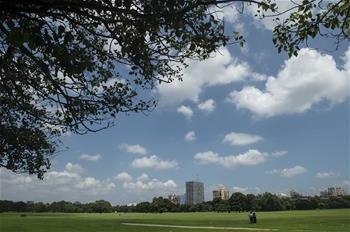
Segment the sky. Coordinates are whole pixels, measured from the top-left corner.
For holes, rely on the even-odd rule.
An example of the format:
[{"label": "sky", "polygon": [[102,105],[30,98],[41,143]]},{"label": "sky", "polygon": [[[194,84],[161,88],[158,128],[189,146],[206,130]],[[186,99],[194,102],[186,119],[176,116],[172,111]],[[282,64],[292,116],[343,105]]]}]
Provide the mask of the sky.
[{"label": "sky", "polygon": [[41,181],[34,176],[20,175],[1,169],[0,175],[1,199],[50,202],[62,200],[88,202],[104,199],[114,204],[125,204],[151,200],[154,196],[166,196],[171,193],[185,194],[185,181],[196,180],[203,181],[205,188],[205,200],[212,200],[212,190],[222,185],[231,192],[254,193],[272,192],[278,194],[287,194],[292,189],[307,195],[313,195],[330,186],[342,187],[350,193],[349,160],[349,111],[350,47],[348,43],[344,43],[335,51],[330,52],[331,42],[324,39],[311,40],[311,46],[317,49],[303,48],[297,57],[288,58],[284,53],[279,54],[272,42],[273,20],[261,20],[253,16],[253,9],[246,9],[245,15],[241,15],[231,7],[227,7],[217,16],[225,19],[227,30],[240,30],[248,41],[242,49],[237,44],[222,48],[205,61],[191,61],[188,68],[183,71],[183,80],[157,86],[151,93],[160,101],[155,111],[145,114],[120,114],[114,127],[95,133],[84,135],[67,134],[62,138],[63,150],[52,159],[52,167]]}]

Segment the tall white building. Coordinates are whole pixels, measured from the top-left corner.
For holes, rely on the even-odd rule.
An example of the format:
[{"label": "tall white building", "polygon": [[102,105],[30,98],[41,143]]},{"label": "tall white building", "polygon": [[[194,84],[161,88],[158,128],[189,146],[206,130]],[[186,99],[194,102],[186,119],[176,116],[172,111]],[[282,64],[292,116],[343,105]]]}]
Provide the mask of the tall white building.
[{"label": "tall white building", "polygon": [[218,199],[224,200],[228,200],[230,196],[229,195],[229,191],[225,190],[225,188],[223,187],[221,187],[213,191],[213,200]]}]

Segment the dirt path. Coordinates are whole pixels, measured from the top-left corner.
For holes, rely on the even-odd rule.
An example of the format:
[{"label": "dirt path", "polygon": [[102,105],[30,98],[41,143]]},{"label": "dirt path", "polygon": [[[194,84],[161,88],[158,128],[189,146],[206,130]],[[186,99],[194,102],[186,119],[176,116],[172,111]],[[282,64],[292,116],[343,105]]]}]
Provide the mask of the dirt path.
[{"label": "dirt path", "polygon": [[133,223],[122,223],[120,224],[131,226],[153,227],[175,228],[195,229],[200,229],[219,230],[237,230],[256,231],[278,231],[278,229],[260,228],[253,228],[235,227],[223,227],[205,226],[194,226],[176,225],[169,225],[155,224],[151,224]]}]

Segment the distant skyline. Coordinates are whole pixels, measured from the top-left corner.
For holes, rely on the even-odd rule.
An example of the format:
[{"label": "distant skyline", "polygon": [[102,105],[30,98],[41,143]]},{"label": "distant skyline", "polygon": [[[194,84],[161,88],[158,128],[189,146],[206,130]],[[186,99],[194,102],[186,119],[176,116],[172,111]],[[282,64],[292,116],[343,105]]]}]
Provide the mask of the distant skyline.
[{"label": "distant skyline", "polygon": [[1,168],[0,177],[1,199],[25,201],[29,200],[49,202],[62,200],[86,202],[104,199],[116,204],[124,204],[151,200],[155,196],[166,196],[171,193],[185,194],[185,181],[200,179],[204,184],[206,200],[212,200],[212,190],[223,184],[229,192],[257,193],[269,192],[287,194],[291,189],[304,194],[314,195],[330,186],[340,186],[350,193],[349,153],[350,44],[342,44],[337,51],[329,52],[331,45],[324,39],[310,40],[310,45],[318,50],[303,48],[297,57],[288,58],[284,53],[279,54],[272,43],[272,23],[270,19],[262,21],[249,15],[242,16],[231,8],[226,8],[220,17],[225,17],[227,31],[241,30],[248,43],[241,49],[237,44],[223,48],[206,61],[190,61],[188,68],[183,71],[184,82],[176,81],[158,86],[150,94],[159,100],[158,108],[147,114],[120,114],[114,127],[103,131],[82,136],[69,134],[62,138],[62,152],[53,157],[52,167],[43,181],[37,180],[35,176],[17,175]]}]

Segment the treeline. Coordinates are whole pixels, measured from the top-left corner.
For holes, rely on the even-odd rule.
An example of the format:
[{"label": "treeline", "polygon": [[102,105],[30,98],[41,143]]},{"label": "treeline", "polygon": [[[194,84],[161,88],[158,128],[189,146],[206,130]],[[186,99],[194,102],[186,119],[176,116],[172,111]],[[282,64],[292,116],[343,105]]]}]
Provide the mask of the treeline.
[{"label": "treeline", "polygon": [[24,202],[22,201],[16,202],[5,200],[0,200],[0,212],[56,212],[77,213],[81,213],[85,212],[90,213],[108,213],[113,212],[113,207],[110,202],[103,200],[99,200],[95,202],[91,203],[86,203],[74,202],[74,203],[66,201],[62,201],[49,203],[37,202]]},{"label": "treeline", "polygon": [[136,205],[131,206],[123,205],[112,206],[110,202],[104,200],[100,200],[92,203],[69,202],[63,201],[49,203],[35,202],[16,202],[4,200],[0,201],[0,212],[56,212],[79,213],[85,212],[90,213],[128,212],[155,212],[159,213],[166,212],[232,212],[236,211],[240,212],[253,210],[256,211],[270,211],[293,210],[323,209],[350,208],[350,196],[322,198],[317,196],[309,197],[294,197],[296,198],[278,196],[270,193],[265,193],[256,195],[250,194],[246,195],[238,192],[232,194],[229,200],[218,200],[208,201],[200,204],[192,205],[176,205],[166,198],[160,197],[153,198],[152,202],[142,202]]},{"label": "treeline", "polygon": [[167,199],[161,197],[153,198],[153,202],[142,202],[134,206],[115,206],[114,209],[119,212],[212,212],[241,212],[253,210],[256,211],[271,211],[294,210],[323,209],[350,208],[350,196],[322,198],[317,196],[309,197],[299,197],[295,198],[278,196],[270,193],[265,193],[256,195],[248,194],[246,195],[238,192],[232,194],[229,200],[218,200],[208,201],[200,204],[192,205],[175,205]]}]

